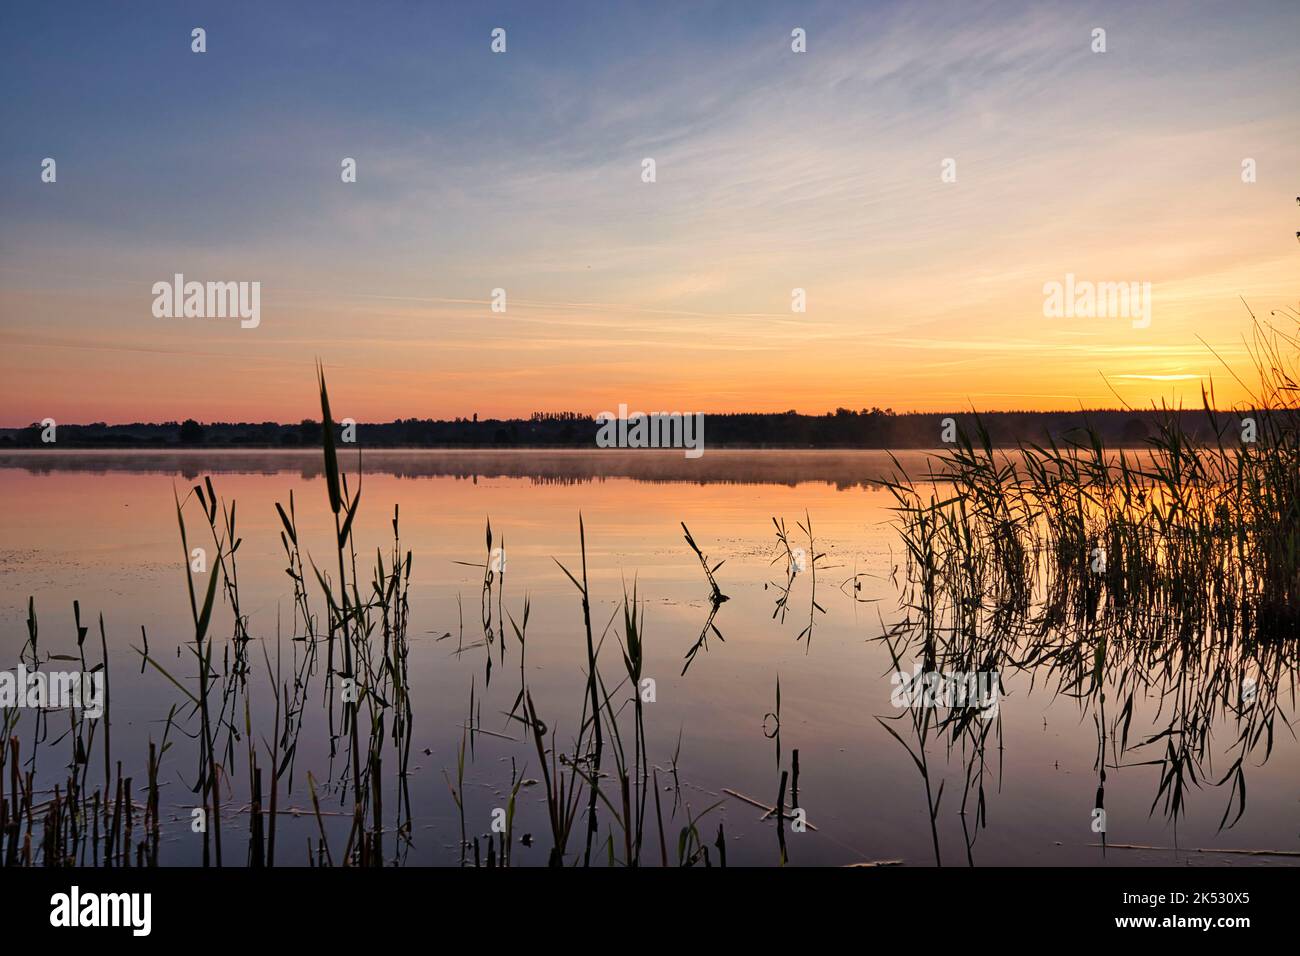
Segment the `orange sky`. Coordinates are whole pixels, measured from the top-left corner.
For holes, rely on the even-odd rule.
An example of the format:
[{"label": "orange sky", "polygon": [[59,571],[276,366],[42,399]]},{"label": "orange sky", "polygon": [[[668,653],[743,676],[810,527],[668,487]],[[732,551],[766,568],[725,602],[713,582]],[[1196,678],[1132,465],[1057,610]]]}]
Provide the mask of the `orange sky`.
[{"label": "orange sky", "polygon": [[[443,58],[377,56],[322,93],[336,53],[355,41],[328,24],[307,44],[293,23],[259,22],[238,63],[178,53],[171,85],[132,72],[139,30],[92,48],[84,37],[55,35],[42,63],[68,67],[18,76],[1,118],[25,152],[0,166],[0,426],[40,421],[295,420],[317,414],[313,363],[324,361],[338,416],[373,422],[403,417],[514,416],[556,410],[819,411],[876,406],[904,410],[1068,409],[1170,401],[1196,405],[1211,374],[1221,407],[1244,397],[1212,352],[1244,369],[1249,306],[1259,315],[1298,305],[1296,9],[1266,4],[1254,17],[1108,10],[1108,53],[1089,50],[1089,21],[1065,14],[947,20],[895,7],[874,17],[843,11],[811,27],[808,53],[789,52],[785,19],[768,13],[720,34],[654,19],[627,33],[617,57],[581,31],[556,34],[584,55],[517,44],[497,60],[457,35]],[[188,279],[261,282],[261,322],[255,329],[231,319],[155,318],[151,286],[180,272]],[[1150,325],[1136,329],[1130,318],[1045,316],[1043,287],[1070,274],[1079,281],[1151,283]],[[292,76],[266,63],[258,45],[280,44]],[[40,182],[40,157],[58,155],[58,182]],[[358,158],[358,182],[340,182],[341,156]],[[506,312],[489,309],[493,288],[506,289]],[[656,182],[642,182],[643,158],[656,159]],[[791,311],[793,289],[806,290],[806,312]],[[942,181],[944,158],[956,159],[956,182]],[[1243,182],[1243,160],[1254,160],[1255,182]]]}]

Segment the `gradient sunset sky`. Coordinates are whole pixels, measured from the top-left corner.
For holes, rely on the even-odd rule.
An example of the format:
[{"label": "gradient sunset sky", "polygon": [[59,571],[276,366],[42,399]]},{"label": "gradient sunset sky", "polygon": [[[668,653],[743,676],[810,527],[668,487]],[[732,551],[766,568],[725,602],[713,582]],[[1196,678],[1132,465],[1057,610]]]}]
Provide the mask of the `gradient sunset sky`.
[{"label": "gradient sunset sky", "polygon": [[[1194,404],[1211,373],[1222,406],[1243,397],[1207,345],[1230,363],[1244,363],[1249,306],[1259,315],[1300,302],[1300,3],[1065,4],[895,3],[112,3],[5,5],[0,28],[0,426],[38,421],[292,420],[317,415],[314,360],[324,361],[337,414],[369,422],[404,417],[524,416],[536,410],[806,411],[877,406],[906,410],[1111,407],[1163,399]],[[245,330],[233,319],[155,319],[151,286],[178,273],[190,279],[261,282],[261,326]],[[1151,282],[1154,313],[1148,329],[1121,318],[1045,319],[1043,285],[1070,273],[1082,280]],[[358,183],[340,182],[342,157],[358,160]],[[507,29],[507,53],[489,51],[491,29]],[[58,183],[41,183],[42,158],[56,158]],[[507,289],[508,313],[488,309],[494,287]],[[806,29],[808,53],[790,52],[792,28]],[[207,29],[207,53],[190,52],[194,26]],[[790,312],[794,287],[807,289],[807,313]],[[940,182],[943,158],[957,160],[957,183]],[[641,182],[642,158],[656,159],[657,183]],[[1107,53],[1091,52],[1093,28],[1106,29]],[[1244,158],[1257,161],[1257,183],[1241,182]]]}]

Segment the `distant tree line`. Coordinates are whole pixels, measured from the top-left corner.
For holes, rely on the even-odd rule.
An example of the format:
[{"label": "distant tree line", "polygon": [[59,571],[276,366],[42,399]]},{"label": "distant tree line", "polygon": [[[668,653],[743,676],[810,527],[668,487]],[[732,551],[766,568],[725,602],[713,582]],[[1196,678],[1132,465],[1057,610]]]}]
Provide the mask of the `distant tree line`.
[{"label": "distant tree line", "polygon": [[[902,413],[876,408],[853,410],[842,408],[819,416],[794,412],[705,414],[705,448],[918,448],[939,446],[946,419],[952,419],[969,434],[975,435],[977,416],[973,412]],[[456,418],[452,420],[401,419],[386,423],[358,423],[356,441],[366,447],[525,448],[595,448],[596,417],[575,412],[535,413],[525,419]],[[202,422],[189,420],[158,423],[58,425],[54,447],[103,448],[196,447],[317,447],[321,440],[321,422],[308,419],[295,424]],[[1138,446],[1159,431],[1161,421],[1175,415],[1187,433],[1200,440],[1211,440],[1212,432],[1206,411],[1097,410],[1065,412],[1000,411],[977,415],[995,446],[1068,438],[1071,432],[1091,426],[1109,446]],[[0,447],[52,447],[42,441],[43,426],[35,423],[24,428],[0,429]],[[1216,413],[1230,435],[1240,433],[1240,414]]]}]

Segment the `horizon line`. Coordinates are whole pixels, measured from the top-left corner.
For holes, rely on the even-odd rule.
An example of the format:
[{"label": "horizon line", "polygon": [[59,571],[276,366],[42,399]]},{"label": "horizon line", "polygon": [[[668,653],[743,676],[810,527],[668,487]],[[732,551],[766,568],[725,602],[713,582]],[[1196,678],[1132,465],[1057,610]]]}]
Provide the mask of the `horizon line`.
[{"label": "horizon line", "polygon": [[[1147,407],[1090,407],[1071,409],[948,409],[936,411],[909,410],[905,411],[877,407],[854,409],[842,407],[822,412],[803,412],[793,409],[778,411],[700,411],[628,410],[629,418],[644,415],[702,415],[715,418],[750,416],[767,417],[837,418],[844,411],[844,417],[877,415],[896,418],[917,417],[1032,415],[1051,416],[1126,413],[1130,414],[1195,413],[1230,414],[1247,411],[1264,412],[1267,408],[1237,405],[1229,407],[1189,406],[1154,406]],[[525,416],[497,417],[489,416],[480,418],[477,413],[449,418],[411,416],[386,420],[353,421],[358,427],[395,425],[412,422],[446,424],[525,423],[539,421],[564,421],[563,416],[574,416],[571,420],[597,422],[605,412],[589,413],[569,410],[551,412],[535,411]],[[202,420],[188,417],[158,420],[55,422],[57,427],[86,428],[164,427],[181,425],[191,420],[204,427],[267,425],[286,427],[301,426],[305,421],[320,425],[321,419],[312,417],[288,421],[273,419],[224,419]],[[43,420],[16,425],[0,424],[0,432],[21,431],[43,425]],[[332,421],[337,426],[346,420],[345,416]]]}]

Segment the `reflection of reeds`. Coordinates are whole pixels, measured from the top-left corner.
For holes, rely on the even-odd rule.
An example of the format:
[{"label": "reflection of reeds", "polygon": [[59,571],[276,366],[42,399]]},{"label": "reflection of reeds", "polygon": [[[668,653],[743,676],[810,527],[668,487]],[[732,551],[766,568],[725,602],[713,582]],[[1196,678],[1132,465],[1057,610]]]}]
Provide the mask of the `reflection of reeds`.
[{"label": "reflection of reeds", "polygon": [[707,651],[709,634],[715,635],[720,641],[725,642],[725,638],[713,622],[722,604],[730,598],[722,593],[714,574],[725,562],[725,558],[711,567],[707,558],[696,543],[686,525],[682,522],[685,540],[699,560],[711,589],[709,611],[703,626],[696,641],[688,650],[685,656],[682,672],[683,677],[698,653],[702,649]]},{"label": "reflection of reeds", "polygon": [[[1300,399],[1294,371],[1300,340],[1288,332],[1256,325],[1255,352],[1260,383],[1247,409],[1231,419],[1215,411],[1210,393],[1203,404],[1215,441],[1196,445],[1184,431],[1178,414],[1168,411],[1144,455],[1110,452],[1095,431],[998,453],[978,418],[932,466],[928,490],[901,472],[888,486],[897,501],[897,524],[908,555],[907,618],[884,636],[897,670],[910,649],[925,671],[1025,671],[1054,676],[1058,691],[1094,708],[1099,730],[1097,806],[1100,810],[1107,766],[1121,766],[1130,750],[1158,747],[1159,784],[1153,806],[1175,820],[1184,812],[1189,791],[1210,781],[1209,728],[1225,713],[1239,725],[1231,766],[1216,782],[1230,785],[1229,803],[1220,825],[1229,827],[1245,811],[1245,759],[1260,745],[1270,751],[1280,682],[1295,660],[1294,632],[1300,621]],[[913,757],[931,795],[924,742],[936,730],[967,754],[967,792],[978,793],[977,820],[983,821],[986,739],[996,721],[982,721],[975,708],[957,708],[941,718],[924,708],[912,712]],[[1130,746],[1129,733],[1138,697],[1165,700],[1166,726]],[[1255,420],[1257,442],[1240,442],[1229,436],[1247,417]],[[1125,703],[1108,726],[1105,705],[1108,690]],[[929,801],[937,856],[937,796]]]},{"label": "reflection of reeds", "polygon": [[708,559],[696,543],[686,525],[682,522],[685,540],[697,556],[711,588],[711,601],[715,606],[730,599],[721,590],[714,575],[717,570],[725,563],[725,559],[710,567]]},{"label": "reflection of reeds", "polygon": [[698,638],[688,650],[684,658],[684,662],[681,674],[684,676],[700,650],[708,651],[708,639],[710,635],[716,636],[720,642],[725,642],[725,638],[714,622],[721,604],[711,602],[707,616]]},{"label": "reflection of reeds", "polygon": [[808,622],[795,638],[797,642],[806,640],[805,646],[809,651],[817,612],[826,613],[817,600],[817,569],[825,554],[817,552],[810,515],[805,510],[805,520],[796,524],[807,538],[808,546],[801,562],[798,553],[792,546],[783,519],[772,518],[780,548],[770,563],[775,564],[784,560],[786,574],[784,582],[771,582],[771,586],[778,592],[772,617],[784,624],[792,588],[799,573],[807,572],[810,582],[809,609]]}]

